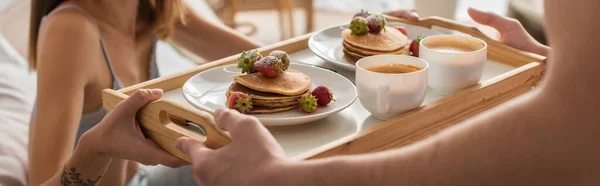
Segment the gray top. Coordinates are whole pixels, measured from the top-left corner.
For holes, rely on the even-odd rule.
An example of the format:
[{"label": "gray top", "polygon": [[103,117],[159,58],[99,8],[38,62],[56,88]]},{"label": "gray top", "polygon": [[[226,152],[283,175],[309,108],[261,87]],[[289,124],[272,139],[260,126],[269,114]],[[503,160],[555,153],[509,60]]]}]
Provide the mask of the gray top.
[{"label": "gray top", "polygon": [[[106,110],[102,107],[97,110],[93,112],[87,113],[82,115],[76,137],[75,145],[76,145],[81,135],[85,132],[93,127],[97,124],[103,119],[106,114]],[[112,89],[117,90],[123,88],[123,84],[117,76],[111,63],[110,57],[103,39],[100,34],[99,40],[105,60],[109,68],[113,81]],[[149,78],[152,79],[159,77],[159,73],[158,70],[155,56],[157,37],[155,37],[151,54],[149,62]],[[68,4],[57,8],[51,13],[45,17],[49,16],[53,13],[66,9],[74,9],[80,12],[89,18],[92,22],[96,23],[95,18],[86,11],[80,7],[72,4]],[[34,106],[32,117],[35,117],[35,104]]]}]

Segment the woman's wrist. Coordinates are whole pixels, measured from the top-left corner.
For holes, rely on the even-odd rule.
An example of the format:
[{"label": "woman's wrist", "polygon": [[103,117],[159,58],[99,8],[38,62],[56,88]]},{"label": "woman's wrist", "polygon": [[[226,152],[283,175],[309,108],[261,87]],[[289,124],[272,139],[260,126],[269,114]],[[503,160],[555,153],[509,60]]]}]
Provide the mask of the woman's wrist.
[{"label": "woman's wrist", "polygon": [[95,157],[100,159],[111,158],[102,147],[101,140],[99,139],[99,135],[95,135],[95,134],[94,130],[90,130],[86,132],[80,137],[74,152],[80,152],[86,156]]}]

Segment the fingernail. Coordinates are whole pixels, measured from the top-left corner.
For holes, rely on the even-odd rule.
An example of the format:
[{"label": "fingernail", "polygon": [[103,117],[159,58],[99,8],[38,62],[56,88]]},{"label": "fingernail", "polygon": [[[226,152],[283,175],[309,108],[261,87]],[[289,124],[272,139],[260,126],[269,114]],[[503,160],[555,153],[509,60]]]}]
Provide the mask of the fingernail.
[{"label": "fingernail", "polygon": [[186,137],[182,137],[176,140],[174,146],[175,144],[175,148],[182,152],[187,153],[185,148],[183,148],[183,142],[185,138]]},{"label": "fingernail", "polygon": [[163,93],[163,90],[161,89],[152,89],[150,90],[151,94],[155,95],[159,95]]}]

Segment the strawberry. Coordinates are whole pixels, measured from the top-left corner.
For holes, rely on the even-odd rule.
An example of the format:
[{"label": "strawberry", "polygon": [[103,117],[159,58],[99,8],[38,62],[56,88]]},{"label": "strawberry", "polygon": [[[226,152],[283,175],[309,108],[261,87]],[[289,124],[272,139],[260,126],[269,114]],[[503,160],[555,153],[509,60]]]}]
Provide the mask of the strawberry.
[{"label": "strawberry", "polygon": [[420,41],[425,37],[421,36],[417,36],[417,38],[412,41],[410,45],[410,51],[411,51],[413,56],[418,57],[419,57],[419,47]]},{"label": "strawberry", "polygon": [[269,56],[273,56],[279,58],[283,63],[283,71],[288,70],[290,63],[290,59],[288,54],[284,51],[279,50],[275,50],[269,54]]},{"label": "strawberry", "polygon": [[349,24],[349,28],[351,31],[351,35],[360,35],[365,34],[369,32],[368,22],[366,18],[362,17],[354,17],[352,21],[350,25]]},{"label": "strawberry", "polygon": [[281,59],[278,58],[273,56],[267,56],[253,64],[254,69],[261,73],[265,76],[271,78],[273,78],[282,73],[284,68],[284,65]]},{"label": "strawberry", "polygon": [[369,32],[374,33],[380,33],[382,30],[385,31],[386,20],[385,19],[382,15],[378,14],[372,14],[367,17]]},{"label": "strawberry", "polygon": [[365,18],[369,16],[370,14],[369,15],[368,11],[365,11],[361,9],[361,11],[354,14],[353,18],[356,17],[361,17]]},{"label": "strawberry", "polygon": [[257,61],[262,59],[263,57],[257,50],[253,50],[251,51],[244,51],[238,58],[238,63],[237,68],[238,68],[242,69],[242,73],[247,73],[249,74],[255,72],[257,71],[253,68],[254,63]]},{"label": "strawberry", "polygon": [[407,35],[407,29],[403,26],[396,26],[395,28],[405,35],[406,37]]},{"label": "strawberry", "polygon": [[333,96],[331,91],[328,87],[324,86],[321,85],[321,86],[316,87],[312,92],[311,94],[314,95],[317,100],[317,101],[318,106],[324,106],[328,105],[331,101],[335,101],[335,99],[333,99]]},{"label": "strawberry", "polygon": [[300,107],[301,110],[307,113],[311,113],[315,111],[317,107],[317,100],[314,95],[309,94],[307,95],[305,95],[298,99],[298,100]]},{"label": "strawberry", "polygon": [[229,96],[227,103],[228,107],[228,108],[237,110],[241,113],[247,114],[248,113],[252,110],[253,106],[252,99],[247,94],[240,92],[232,92]]}]

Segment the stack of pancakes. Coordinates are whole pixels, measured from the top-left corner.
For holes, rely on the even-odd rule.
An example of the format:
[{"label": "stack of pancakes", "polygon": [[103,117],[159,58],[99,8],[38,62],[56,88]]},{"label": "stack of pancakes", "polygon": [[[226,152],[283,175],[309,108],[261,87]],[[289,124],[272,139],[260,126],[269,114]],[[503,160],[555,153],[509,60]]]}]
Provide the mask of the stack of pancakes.
[{"label": "stack of pancakes", "polygon": [[386,27],[386,30],[379,33],[369,33],[361,35],[351,35],[351,29],[346,29],[342,31],[343,43],[343,51],[347,60],[353,63],[363,58],[374,55],[388,54],[409,55],[410,53],[410,43],[407,37],[395,28],[390,27]]},{"label": "stack of pancakes", "polygon": [[281,112],[291,110],[298,106],[298,99],[302,96],[310,93],[311,80],[307,75],[296,70],[290,69],[274,78],[269,78],[264,76],[260,73],[254,73],[246,75],[240,75],[235,77],[233,82],[226,94],[227,98],[233,92],[242,92],[247,94],[252,98],[253,107],[250,114],[264,114]]}]

